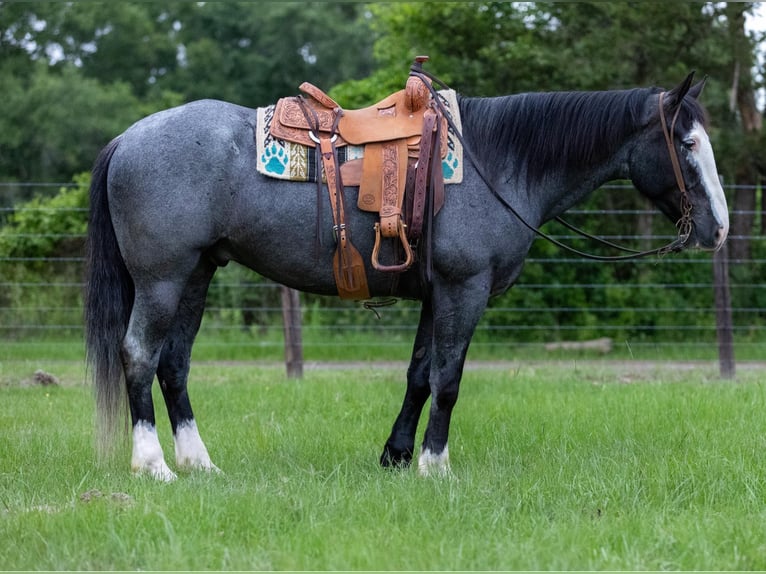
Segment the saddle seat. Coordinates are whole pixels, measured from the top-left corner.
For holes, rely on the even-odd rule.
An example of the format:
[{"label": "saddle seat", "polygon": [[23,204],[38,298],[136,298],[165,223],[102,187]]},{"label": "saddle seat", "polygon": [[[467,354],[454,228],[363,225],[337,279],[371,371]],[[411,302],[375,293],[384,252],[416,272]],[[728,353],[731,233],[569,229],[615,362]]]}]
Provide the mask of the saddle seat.
[{"label": "saddle seat", "polygon": [[[345,110],[319,88],[308,82],[303,82],[298,89],[309,97],[292,97],[282,98],[277,102],[270,131],[273,137],[313,147],[316,142],[309,136],[309,132],[317,131],[316,136],[320,134],[336,134],[336,148],[348,144],[357,145],[401,139],[407,139],[411,146],[417,146],[422,132],[423,121],[428,105],[424,95],[418,92],[416,82],[409,82],[408,87],[386,97],[374,105],[359,109]],[[301,102],[316,114],[311,124],[302,107]],[[340,120],[336,121],[337,112],[341,112]],[[446,135],[442,138],[446,144]]]},{"label": "saddle seat", "polygon": [[[432,169],[448,151],[446,121],[432,101],[431,91],[422,76],[410,75],[404,88],[365,108],[346,110],[320,89],[309,82],[302,83],[299,88],[303,95],[282,98],[276,104],[270,132],[273,137],[316,148],[322,162],[332,205],[335,228],[346,231],[339,248],[348,251],[345,265],[358,267],[353,272],[336,269],[336,280],[341,298],[368,298],[364,273],[359,277],[359,263],[348,238],[343,207],[343,186],[359,186],[358,209],[380,213],[380,222],[375,224],[375,245],[371,260],[374,270],[399,273],[410,267],[414,260],[411,243],[417,242],[422,232],[427,181],[437,179],[437,196],[431,203],[435,213],[443,201],[443,182],[440,169]],[[397,238],[404,250],[404,262],[384,266],[379,260],[380,238]],[[348,145],[364,146],[363,158],[338,165],[336,148]],[[412,70],[418,70],[427,57],[418,57]],[[408,222],[404,222],[405,194],[409,195],[407,202]],[[357,282],[362,278],[365,284],[361,289]],[[343,267],[343,257],[337,258]]]},{"label": "saddle seat", "polygon": [[[343,110],[337,129],[339,136],[347,143],[356,145],[409,138],[421,135],[424,115],[428,104],[417,94],[412,94],[410,89],[403,89],[388,96],[374,105],[361,109]],[[335,111],[343,109],[333,100],[313,84],[305,82],[298,88],[330,111]],[[320,125],[326,131],[330,131],[332,126]]]}]

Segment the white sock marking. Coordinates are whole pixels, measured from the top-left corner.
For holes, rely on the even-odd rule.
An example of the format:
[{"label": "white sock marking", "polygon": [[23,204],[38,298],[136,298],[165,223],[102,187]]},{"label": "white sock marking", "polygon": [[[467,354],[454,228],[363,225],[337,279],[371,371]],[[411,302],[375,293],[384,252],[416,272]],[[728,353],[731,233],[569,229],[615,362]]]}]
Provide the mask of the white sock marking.
[{"label": "white sock marking", "polygon": [[175,436],[174,435],[176,462],[179,467],[185,467],[193,469],[200,469],[219,472],[221,471],[212,463],[207,450],[201,438],[195,420],[188,420],[178,425]]},{"label": "white sock marking", "polygon": [[133,428],[133,447],[131,465],[133,472],[138,474],[145,473],[158,480],[169,482],[176,479],[176,475],[169,468],[165,462],[161,446],[158,439],[155,426],[145,421],[139,421]]},{"label": "white sock marking", "polygon": [[437,454],[432,453],[428,448],[424,449],[419,456],[418,465],[418,469],[421,476],[428,476],[432,475],[444,476],[448,474],[450,470],[448,445],[446,445],[441,453]]}]

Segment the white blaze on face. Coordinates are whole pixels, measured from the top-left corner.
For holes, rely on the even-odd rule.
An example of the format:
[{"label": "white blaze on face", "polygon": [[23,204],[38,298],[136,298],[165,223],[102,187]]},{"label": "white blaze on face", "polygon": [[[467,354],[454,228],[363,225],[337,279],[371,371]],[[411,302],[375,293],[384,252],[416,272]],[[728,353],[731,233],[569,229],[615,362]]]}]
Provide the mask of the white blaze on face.
[{"label": "white blaze on face", "polygon": [[699,123],[695,122],[689,135],[696,143],[690,154],[693,162],[695,162],[707,195],[710,201],[713,215],[722,229],[720,244],[725,240],[729,230],[729,217],[726,199],[719,179],[712,147],[708,136],[704,129]]},{"label": "white blaze on face", "polygon": [[179,466],[195,469],[201,469],[211,471],[219,471],[219,469],[212,463],[207,450],[201,438],[195,420],[188,420],[178,425],[174,438],[175,442],[175,449],[176,461]]},{"label": "white blaze on face", "polygon": [[176,475],[169,468],[165,462],[161,446],[158,439],[155,426],[145,421],[139,421],[133,428],[133,446],[131,466],[134,473],[146,473],[158,480],[169,482],[176,479]]}]

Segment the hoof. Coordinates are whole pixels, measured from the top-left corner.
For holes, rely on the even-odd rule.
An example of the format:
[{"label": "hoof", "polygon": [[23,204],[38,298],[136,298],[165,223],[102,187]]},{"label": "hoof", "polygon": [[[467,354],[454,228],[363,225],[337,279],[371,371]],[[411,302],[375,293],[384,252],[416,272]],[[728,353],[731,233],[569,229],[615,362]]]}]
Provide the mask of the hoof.
[{"label": "hoof", "polygon": [[380,458],[380,465],[385,468],[407,468],[409,467],[413,457],[411,450],[405,450],[403,451],[389,447],[387,444]]},{"label": "hoof", "polygon": [[196,471],[200,471],[207,472],[211,474],[223,474],[219,467],[208,460],[203,462],[198,461],[196,462],[192,462],[188,461],[184,463],[179,465],[179,467],[186,471],[192,472]]},{"label": "hoof", "polygon": [[133,473],[138,476],[148,476],[153,479],[162,482],[172,482],[176,480],[177,476],[167,465],[163,459],[157,463],[144,466],[133,466],[132,469]]}]

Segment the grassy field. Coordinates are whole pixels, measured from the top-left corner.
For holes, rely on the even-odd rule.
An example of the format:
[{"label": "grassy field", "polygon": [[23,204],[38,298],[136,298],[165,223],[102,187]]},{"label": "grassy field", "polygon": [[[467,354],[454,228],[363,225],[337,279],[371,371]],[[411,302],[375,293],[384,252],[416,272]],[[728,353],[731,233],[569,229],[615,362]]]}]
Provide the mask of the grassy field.
[{"label": "grassy field", "polygon": [[[612,339],[611,350],[603,354],[598,350],[549,350],[543,342],[519,343],[480,333],[472,341],[468,359],[490,361],[516,359],[550,361],[593,359],[659,361],[717,361],[718,347],[714,336],[707,338],[704,342],[642,339],[627,340],[617,337]],[[414,322],[395,330],[378,329],[358,330],[342,328],[313,330],[306,328],[303,333],[303,353],[306,361],[361,361],[380,360],[409,361],[416,328]],[[255,329],[249,331],[205,329],[205,324],[195,342],[193,358],[198,361],[282,361],[284,356],[284,342],[281,328],[274,327],[262,333]],[[0,361],[35,360],[42,357],[49,360],[81,361],[84,354],[83,334],[74,330],[71,334],[41,334],[0,339]],[[738,361],[763,361],[766,339],[757,333],[751,337],[740,337],[735,340],[735,356]]]},{"label": "grassy field", "polygon": [[[38,362],[0,360],[0,566],[8,570],[195,570],[199,569],[560,570],[678,570],[766,569],[766,431],[766,392],[759,369],[741,369],[736,382],[719,381],[714,363],[687,368],[579,361],[467,369],[453,421],[451,439],[452,476],[423,479],[413,470],[383,471],[376,461],[401,400],[403,371],[379,368],[309,369],[302,381],[285,380],[282,367],[201,362],[193,367],[191,391],[201,431],[221,475],[182,474],[174,484],[161,484],[129,475],[127,447],[114,462],[95,463],[92,398],[79,362],[63,361],[44,365],[62,384],[42,387],[29,382]],[[164,414],[160,413],[160,437],[172,467],[172,442]]]}]

